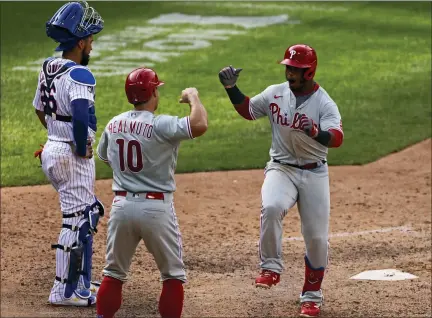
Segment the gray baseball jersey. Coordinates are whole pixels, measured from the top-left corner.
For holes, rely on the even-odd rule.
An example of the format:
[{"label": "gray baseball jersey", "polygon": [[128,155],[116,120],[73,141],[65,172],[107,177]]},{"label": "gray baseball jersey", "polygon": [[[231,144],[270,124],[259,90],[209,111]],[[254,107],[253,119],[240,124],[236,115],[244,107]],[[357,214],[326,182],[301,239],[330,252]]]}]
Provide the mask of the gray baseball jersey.
[{"label": "gray baseball jersey", "polygon": [[270,123],[272,128],[272,142],[270,152],[271,157],[280,161],[293,164],[301,165],[326,159],[328,152],[328,148],[322,145],[313,139],[307,136],[303,131],[299,130],[299,120],[301,114],[305,114],[319,125],[322,130],[336,129],[342,131],[341,126],[341,117],[337,105],[322,87],[319,87],[315,93],[303,103],[296,107],[296,98],[290,89],[288,83],[283,83],[269,86],[261,93],[251,98],[249,105],[249,111],[252,118],[255,119],[266,116],[270,119]]},{"label": "gray baseball jersey", "polygon": [[[107,243],[106,265],[103,271],[104,275],[126,281],[132,259],[139,241],[143,240],[148,250],[153,256],[160,271],[162,280],[175,278],[186,282],[186,275],[182,255],[182,242],[173,200],[173,193],[176,188],[174,177],[180,141],[192,138],[189,117],[179,118],[175,116],[160,115],[156,117],[152,112],[132,110],[121,114],[113,118],[107,125],[101,137],[97,151],[99,158],[109,164],[113,170],[113,191],[127,191],[126,196],[116,195],[113,201],[108,228]],[[163,200],[147,197],[148,192],[164,192]]]},{"label": "gray baseball jersey", "polygon": [[181,141],[192,138],[189,117],[180,118],[176,116],[160,115],[156,116],[152,113],[147,111],[136,111],[132,110],[121,114],[113,118],[107,125],[100,139],[97,152],[100,159],[109,163],[113,170],[113,191],[144,192],[174,192],[176,188],[174,176],[177,163],[179,145]]}]

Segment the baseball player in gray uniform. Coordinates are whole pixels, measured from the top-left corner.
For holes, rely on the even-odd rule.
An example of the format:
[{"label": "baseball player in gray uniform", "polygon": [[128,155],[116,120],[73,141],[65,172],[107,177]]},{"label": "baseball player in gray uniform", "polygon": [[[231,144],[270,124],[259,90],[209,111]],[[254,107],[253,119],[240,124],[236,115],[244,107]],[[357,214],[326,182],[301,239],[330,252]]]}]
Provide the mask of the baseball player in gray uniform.
[{"label": "baseball player in gray uniform", "polygon": [[62,227],[57,244],[51,246],[56,250],[56,276],[48,300],[49,304],[71,306],[89,306],[95,303],[98,286],[91,281],[93,235],[100,215],[104,213],[103,206],[94,195],[95,163],[92,154],[92,145],[95,141],[96,121],[94,102],[96,81],[92,73],[86,66],[89,61],[89,55],[92,49],[93,35],[99,33],[103,28],[103,21],[99,14],[85,2],[69,2],[61,7],[46,24],[46,34],[60,44],[55,51],[63,51],[62,58],[48,58],[43,63],[33,104],[38,118],[48,132],[48,139],[43,148],[35,153],[41,161],[43,171],[59,195],[61,209],[63,216]]},{"label": "baseball player in gray uniform", "polygon": [[219,73],[219,78],[237,112],[247,120],[255,120],[262,117],[268,117],[272,130],[272,141],[269,153],[270,159],[265,168],[265,179],[261,190],[262,200],[259,249],[261,274],[254,280],[257,287],[269,288],[279,282],[283,270],[282,253],[282,222],[289,209],[297,203],[301,220],[301,228],[306,247],[305,260],[305,279],[300,298],[301,306],[300,315],[306,317],[315,317],[319,315],[323,299],[321,285],[328,262],[328,234],[330,207],[329,179],[327,161],[328,148],[341,146],[343,138],[341,117],[336,104],[324,89],[313,80],[317,66],[317,56],[314,49],[304,44],[289,46],[280,64],[286,65],[285,75],[286,79],[283,83],[269,86],[261,93],[251,98],[244,95],[239,89],[236,84],[241,69],[236,69],[231,66],[223,68]]},{"label": "baseball player in gray uniform", "polygon": [[163,285],[159,303],[159,313],[164,318],[177,318],[181,316],[184,296],[183,283],[187,281],[182,256],[182,242],[173,201],[173,194],[176,189],[174,176],[180,142],[203,135],[207,129],[207,113],[200,100],[196,88],[188,88],[183,90],[180,102],[190,104],[190,115],[182,118],[175,116],[153,114],[158,107],[159,93],[157,88],[163,84],[154,70],[147,68],[139,68],[132,71],[126,78],[125,89],[128,101],[134,105],[134,109],[121,114],[110,120],[101,137],[97,150],[98,157],[113,169],[113,186],[114,196],[108,227],[106,265],[103,271],[104,277],[98,293],[97,311],[98,317],[110,318],[119,310],[122,300],[122,284],[126,281],[132,258],[139,242],[143,240],[147,249],[153,256],[161,274]]}]

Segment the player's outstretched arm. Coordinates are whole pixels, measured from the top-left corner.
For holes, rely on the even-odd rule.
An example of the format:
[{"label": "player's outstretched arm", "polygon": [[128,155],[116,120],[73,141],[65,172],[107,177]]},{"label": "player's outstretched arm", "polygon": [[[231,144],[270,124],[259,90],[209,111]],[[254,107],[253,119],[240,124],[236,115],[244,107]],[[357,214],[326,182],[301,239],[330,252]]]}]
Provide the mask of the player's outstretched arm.
[{"label": "player's outstretched arm", "polygon": [[219,79],[226,91],[229,97],[231,102],[234,106],[235,110],[243,117],[248,120],[253,120],[250,114],[249,107],[249,102],[250,98],[242,93],[236,84],[238,77],[243,68],[235,68],[230,65],[230,66],[223,68],[219,73]]},{"label": "player's outstretched arm", "polygon": [[182,103],[188,103],[190,106],[190,117],[189,115],[191,131],[193,138],[198,137],[202,135],[207,131],[208,125],[208,121],[206,109],[204,107],[199,98],[197,89],[192,87],[193,88],[187,88],[184,90],[182,92],[181,98],[179,102]]},{"label": "player's outstretched arm", "polygon": [[45,118],[45,114],[44,112],[37,109],[35,111],[42,125],[47,129],[47,124]]}]

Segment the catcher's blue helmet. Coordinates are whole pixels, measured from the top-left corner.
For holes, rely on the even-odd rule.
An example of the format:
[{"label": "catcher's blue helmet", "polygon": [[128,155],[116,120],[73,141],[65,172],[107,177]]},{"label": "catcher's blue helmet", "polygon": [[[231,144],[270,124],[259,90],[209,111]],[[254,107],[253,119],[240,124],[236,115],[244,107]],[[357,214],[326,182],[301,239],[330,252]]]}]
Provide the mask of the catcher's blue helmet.
[{"label": "catcher's blue helmet", "polygon": [[63,51],[73,48],[79,40],[93,34],[96,34],[103,30],[104,22],[101,16],[91,7],[89,7],[86,1],[81,1],[77,2],[68,2],[61,7],[46,24],[46,35],[61,44],[54,50],[59,51]]}]

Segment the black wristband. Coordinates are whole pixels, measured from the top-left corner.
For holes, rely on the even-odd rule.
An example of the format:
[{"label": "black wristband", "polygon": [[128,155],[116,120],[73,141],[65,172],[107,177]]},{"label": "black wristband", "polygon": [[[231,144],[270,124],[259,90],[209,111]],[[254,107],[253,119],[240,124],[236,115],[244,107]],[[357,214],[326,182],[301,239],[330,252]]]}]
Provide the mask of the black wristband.
[{"label": "black wristband", "polygon": [[326,131],[322,131],[320,130],[317,137],[315,138],[314,139],[321,144],[327,147],[331,139],[331,135],[330,132]]},{"label": "black wristband", "polygon": [[237,105],[235,104],[240,104],[244,101],[246,97],[239,89],[236,85],[230,88],[225,88],[230,99],[232,104]]}]

